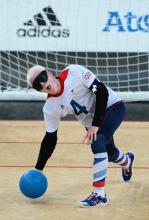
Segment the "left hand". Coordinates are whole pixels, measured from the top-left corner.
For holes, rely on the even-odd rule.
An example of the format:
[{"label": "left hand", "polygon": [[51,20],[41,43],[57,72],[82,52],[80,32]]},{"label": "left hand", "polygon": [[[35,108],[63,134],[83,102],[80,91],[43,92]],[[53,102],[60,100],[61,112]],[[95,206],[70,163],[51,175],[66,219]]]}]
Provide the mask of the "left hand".
[{"label": "left hand", "polygon": [[83,143],[85,143],[89,145],[90,144],[92,144],[93,140],[96,141],[97,137],[97,133],[99,129],[99,127],[91,126],[86,133],[86,134],[83,140]]}]

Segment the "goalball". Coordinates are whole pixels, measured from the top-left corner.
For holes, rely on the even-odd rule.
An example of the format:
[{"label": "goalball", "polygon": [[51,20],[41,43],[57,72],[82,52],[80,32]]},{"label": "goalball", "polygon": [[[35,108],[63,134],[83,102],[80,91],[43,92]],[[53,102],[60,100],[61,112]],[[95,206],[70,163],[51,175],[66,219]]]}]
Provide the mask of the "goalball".
[{"label": "goalball", "polygon": [[19,186],[20,190],[26,197],[34,199],[37,198],[41,197],[46,191],[48,186],[48,182],[46,176],[41,172],[37,170],[29,170],[22,174],[19,181]]}]

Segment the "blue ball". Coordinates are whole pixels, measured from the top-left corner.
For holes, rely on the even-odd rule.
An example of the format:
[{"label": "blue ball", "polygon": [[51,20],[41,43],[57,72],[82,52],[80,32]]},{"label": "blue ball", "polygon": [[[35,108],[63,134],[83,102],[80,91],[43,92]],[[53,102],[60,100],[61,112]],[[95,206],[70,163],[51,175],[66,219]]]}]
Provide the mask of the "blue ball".
[{"label": "blue ball", "polygon": [[20,177],[19,186],[21,191],[26,197],[33,198],[31,199],[37,198],[41,196],[45,193],[47,189],[48,183],[46,176],[41,172],[37,170],[30,170],[26,172]]}]

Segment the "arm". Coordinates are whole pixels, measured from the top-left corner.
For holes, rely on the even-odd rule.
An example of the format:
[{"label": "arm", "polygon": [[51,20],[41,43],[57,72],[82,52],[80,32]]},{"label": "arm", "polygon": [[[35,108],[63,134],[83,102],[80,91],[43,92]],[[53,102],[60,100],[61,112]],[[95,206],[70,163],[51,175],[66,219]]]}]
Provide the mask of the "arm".
[{"label": "arm", "polygon": [[51,156],[55,148],[57,141],[57,131],[51,133],[47,132],[46,133],[41,143],[41,145],[38,158],[35,168],[39,170],[43,170],[43,168],[44,168],[47,161]]},{"label": "arm", "polygon": [[79,65],[73,65],[71,70],[75,75],[75,76],[77,75],[84,86],[85,86],[89,89],[94,93],[96,97],[95,110],[93,118],[92,125],[88,130],[84,139],[84,142],[88,143],[86,144],[91,144],[94,138],[95,141],[96,139],[96,135],[97,133],[103,118],[104,114],[106,110],[109,94],[108,95],[108,90],[105,85],[96,78],[95,74],[86,68]]},{"label": "arm", "polygon": [[95,111],[93,119],[92,125],[95,126],[99,127],[102,120],[102,118],[106,109],[109,93],[108,95],[108,90],[104,84],[96,78],[95,74],[89,70],[84,67],[78,65],[74,65],[76,66],[75,72],[76,71],[78,76],[80,76],[80,79],[84,85],[88,88],[95,94],[96,98],[96,102]]},{"label": "arm", "polygon": [[108,100],[108,95],[109,97],[108,91],[106,87],[103,83],[99,81],[95,78],[95,79],[89,88],[96,96],[96,99],[95,110],[93,118],[92,125],[88,130],[85,136],[84,141],[85,142],[88,144],[92,144],[94,138],[95,141],[96,140],[96,136],[99,129],[101,123],[103,119],[104,113],[105,113]]},{"label": "arm", "polygon": [[108,91],[105,85],[101,82],[100,82],[96,79],[95,79],[89,88],[92,92],[93,91],[96,96],[95,112],[94,113],[92,124],[93,126],[100,127],[100,124],[103,118],[104,114],[105,113],[108,100]]}]

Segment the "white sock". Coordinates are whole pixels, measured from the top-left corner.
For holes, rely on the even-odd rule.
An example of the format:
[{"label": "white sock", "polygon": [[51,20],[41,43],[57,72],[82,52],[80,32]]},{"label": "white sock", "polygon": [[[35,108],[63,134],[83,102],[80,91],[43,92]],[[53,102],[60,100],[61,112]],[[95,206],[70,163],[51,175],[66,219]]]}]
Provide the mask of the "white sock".
[{"label": "white sock", "polygon": [[104,187],[93,187],[93,191],[95,194],[96,192],[98,196],[105,197],[105,192]]}]

